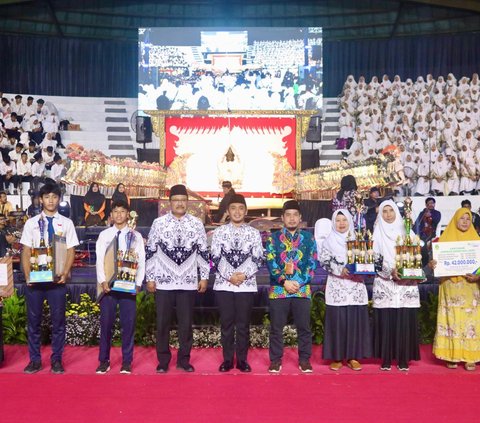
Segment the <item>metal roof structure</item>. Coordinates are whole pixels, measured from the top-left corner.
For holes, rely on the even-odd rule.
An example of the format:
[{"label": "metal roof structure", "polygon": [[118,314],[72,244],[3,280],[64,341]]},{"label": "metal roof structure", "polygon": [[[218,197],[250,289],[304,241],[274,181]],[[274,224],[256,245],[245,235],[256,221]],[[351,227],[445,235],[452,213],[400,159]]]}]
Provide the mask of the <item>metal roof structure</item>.
[{"label": "metal roof structure", "polygon": [[251,27],[299,27],[322,26],[325,40],[375,39],[432,34],[441,34],[480,31],[480,0],[419,0],[415,1],[393,0],[237,0],[172,0],[168,1],[122,0],[0,0],[0,33],[9,34],[115,40],[137,42],[138,27]]}]

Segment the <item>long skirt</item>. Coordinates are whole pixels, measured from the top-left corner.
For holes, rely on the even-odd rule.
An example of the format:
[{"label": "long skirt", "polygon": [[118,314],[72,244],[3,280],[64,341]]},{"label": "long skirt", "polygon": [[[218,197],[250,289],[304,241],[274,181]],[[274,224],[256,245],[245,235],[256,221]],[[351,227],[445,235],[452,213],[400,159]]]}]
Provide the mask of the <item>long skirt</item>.
[{"label": "long skirt", "polygon": [[353,359],[358,359],[371,357],[372,353],[370,327],[367,305],[335,306],[326,305],[326,310],[323,347],[322,354],[323,359],[338,361]]},{"label": "long skirt", "polygon": [[453,362],[480,362],[480,289],[478,283],[470,283],[465,280],[461,280],[457,282],[450,280],[445,280],[440,284],[439,293],[439,300],[437,318],[437,328],[433,348],[433,353],[437,358]]},{"label": "long skirt", "polygon": [[418,318],[418,308],[374,308],[374,357],[381,358],[383,363],[390,364],[394,360],[401,364],[407,364],[411,360],[420,360],[419,341]]}]

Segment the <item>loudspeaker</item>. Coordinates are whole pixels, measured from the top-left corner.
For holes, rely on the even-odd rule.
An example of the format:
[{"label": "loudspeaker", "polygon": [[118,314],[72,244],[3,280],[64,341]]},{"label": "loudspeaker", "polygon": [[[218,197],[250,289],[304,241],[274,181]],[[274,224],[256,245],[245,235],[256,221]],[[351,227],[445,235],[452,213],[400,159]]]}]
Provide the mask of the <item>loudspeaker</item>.
[{"label": "loudspeaker", "polygon": [[140,163],[141,162],[145,161],[151,163],[158,163],[160,158],[160,150],[158,149],[143,149],[137,148],[137,159]]},{"label": "loudspeaker", "polygon": [[313,45],[312,47],[311,56],[312,54],[312,59],[317,61],[322,59],[322,45]]},{"label": "loudspeaker", "polygon": [[321,124],[321,115],[314,115],[310,118],[309,127],[306,134],[306,141],[312,143],[320,143],[321,141],[321,135],[322,131]]},{"label": "loudspeaker", "polygon": [[139,143],[152,143],[152,130],[151,117],[137,116],[136,119],[136,141]]},{"label": "loudspeaker", "polygon": [[301,170],[305,170],[309,169],[318,168],[320,163],[319,158],[319,150],[315,149],[311,150],[301,150]]}]

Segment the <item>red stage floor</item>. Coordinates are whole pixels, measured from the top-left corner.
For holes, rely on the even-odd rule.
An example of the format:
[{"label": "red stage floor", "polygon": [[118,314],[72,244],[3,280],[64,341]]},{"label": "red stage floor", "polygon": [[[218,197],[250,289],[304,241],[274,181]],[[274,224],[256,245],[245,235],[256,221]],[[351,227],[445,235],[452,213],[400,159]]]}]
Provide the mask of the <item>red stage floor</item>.
[{"label": "red stage floor", "polygon": [[26,347],[6,346],[6,361],[0,371],[1,421],[6,422],[87,422],[218,422],[236,421],[249,422],[372,422],[478,422],[480,413],[480,369],[469,374],[462,368],[449,370],[431,356],[431,346],[422,347],[422,361],[411,364],[411,372],[403,373],[394,368],[389,373],[380,372],[377,361],[368,361],[361,372],[355,372],[345,367],[338,373],[332,372],[320,358],[321,348],[314,348],[314,374],[302,375],[297,368],[296,349],[286,349],[283,370],[280,375],[268,375],[268,350],[252,349],[248,358],[254,370],[251,374],[241,374],[236,370],[223,375],[216,371],[221,361],[221,349],[207,349],[193,350],[191,360],[197,371],[192,374],[181,373],[174,368],[174,359],[169,374],[155,375],[156,360],[154,348],[136,348],[132,375],[119,375],[120,351],[115,347],[112,352],[112,369],[108,375],[95,375],[98,348],[78,347],[66,347],[64,363],[66,375],[53,375],[49,373],[49,348],[44,349],[44,370],[34,376],[21,373],[28,360]]}]

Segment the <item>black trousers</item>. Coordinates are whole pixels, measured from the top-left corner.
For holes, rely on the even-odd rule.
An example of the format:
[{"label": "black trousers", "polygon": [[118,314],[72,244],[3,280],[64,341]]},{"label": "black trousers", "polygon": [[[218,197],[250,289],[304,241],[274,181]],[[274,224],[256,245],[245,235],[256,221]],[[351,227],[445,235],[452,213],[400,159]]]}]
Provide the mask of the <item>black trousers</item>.
[{"label": "black trousers", "polygon": [[193,343],[193,332],[192,328],[193,320],[193,313],[196,291],[194,290],[156,290],[155,296],[156,304],[157,321],[156,342],[157,357],[160,365],[164,366],[169,364],[171,357],[171,352],[169,346],[169,342],[172,316],[174,307],[176,308],[176,314],[178,325],[178,329],[179,347],[177,359],[177,364],[181,365],[188,364],[190,360],[190,354]]},{"label": "black trousers", "polygon": [[51,361],[61,361],[64,348],[66,330],[65,326],[66,296],[66,288],[65,284],[60,285],[51,283],[39,283],[31,287],[27,286],[25,292],[27,315],[27,323],[28,345],[30,360],[36,362],[41,362],[40,348],[41,344],[41,328],[44,300],[48,302],[50,309],[50,313],[52,324],[52,350]]},{"label": "black trousers", "polygon": [[133,359],[135,326],[136,320],[136,296],[126,293],[112,291],[102,297],[100,304],[100,325],[101,325],[99,349],[99,362],[110,361],[110,352],[114,326],[117,312],[117,305],[119,310],[122,344],[122,363],[131,363]]},{"label": "black trousers", "polygon": [[312,351],[312,335],[310,327],[310,316],[311,300],[306,298],[284,298],[280,299],[269,299],[270,321],[269,353],[271,361],[282,361],[284,344],[283,341],[283,330],[287,322],[290,311],[292,312],[293,320],[297,330],[299,361],[305,361],[310,359]]},{"label": "black trousers", "polygon": [[216,291],[215,295],[219,309],[221,328],[221,339],[224,361],[229,361],[233,362],[235,352],[236,353],[237,363],[247,360],[248,349],[249,347],[250,322],[255,293],[253,292],[236,293],[227,291]]}]

